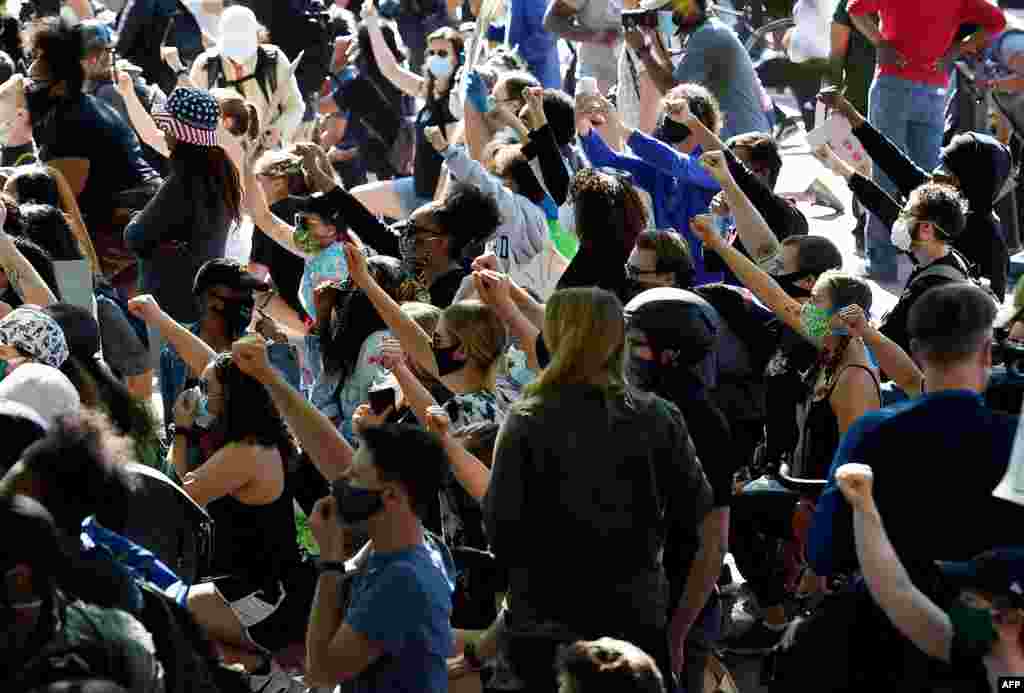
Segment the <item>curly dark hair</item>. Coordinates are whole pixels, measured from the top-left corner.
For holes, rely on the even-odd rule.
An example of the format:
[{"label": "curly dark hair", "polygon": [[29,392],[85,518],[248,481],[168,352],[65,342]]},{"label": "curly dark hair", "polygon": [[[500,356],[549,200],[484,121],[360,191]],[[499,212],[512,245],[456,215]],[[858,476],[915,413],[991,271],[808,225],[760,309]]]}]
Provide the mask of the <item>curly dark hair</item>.
[{"label": "curly dark hair", "polygon": [[85,77],[84,70],[81,64],[84,43],[81,29],[58,17],[46,17],[34,23],[29,30],[30,53],[44,59],[54,83],[65,82],[67,96],[73,96],[81,93]]},{"label": "curly dark hair", "polygon": [[97,514],[101,522],[114,531],[119,531],[117,519],[108,517],[105,511],[122,507],[134,488],[134,483],[124,467],[124,462],[131,459],[130,443],[115,434],[107,420],[97,412],[83,411],[77,414],[59,418],[44,438],[28,447],[22,455],[22,461],[30,471],[32,478],[40,483],[37,499],[53,512],[58,527],[70,536],[77,537],[82,521],[90,515]]},{"label": "curly dark hair", "polygon": [[16,168],[8,180],[14,185],[19,203],[35,203],[51,205],[60,208],[60,197],[57,182],[42,165],[32,165]]},{"label": "curly dark hair", "polygon": [[66,218],[60,209],[49,204],[39,204],[32,203],[20,205],[20,209],[24,235],[46,250],[53,260],[61,261],[80,260],[83,256]]},{"label": "curly dark hair", "polygon": [[225,398],[222,418],[224,426],[224,445],[235,442],[247,442],[278,449],[286,465],[296,457],[297,451],[294,441],[267,390],[261,383],[241,371],[234,362],[230,353],[225,352],[218,355],[214,362],[214,372],[223,389]]},{"label": "curly dark hair", "polygon": [[461,258],[464,251],[471,244],[478,243],[491,236],[502,222],[502,217],[496,201],[490,196],[486,195],[475,185],[458,183],[450,188],[448,194],[432,212],[438,224],[450,237],[449,249],[451,258],[457,260]]}]

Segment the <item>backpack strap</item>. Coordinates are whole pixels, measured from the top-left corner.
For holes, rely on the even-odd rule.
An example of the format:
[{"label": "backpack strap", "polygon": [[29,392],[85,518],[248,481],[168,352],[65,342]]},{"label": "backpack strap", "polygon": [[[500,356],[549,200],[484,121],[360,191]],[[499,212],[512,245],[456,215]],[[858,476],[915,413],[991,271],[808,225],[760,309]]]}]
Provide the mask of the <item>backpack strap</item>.
[{"label": "backpack strap", "polygon": [[942,277],[952,281],[969,281],[970,277],[961,270],[948,264],[931,265],[925,269],[915,278],[912,284],[916,284],[920,280],[926,277]]},{"label": "backpack strap", "polygon": [[278,57],[276,53],[260,46],[257,53],[257,61],[253,74],[234,80],[227,80],[224,75],[221,56],[219,51],[212,53],[206,62],[206,66],[209,88],[220,87],[232,87],[241,93],[240,86],[250,80],[255,79],[265,99],[270,103],[272,95],[277,89],[277,65]]}]

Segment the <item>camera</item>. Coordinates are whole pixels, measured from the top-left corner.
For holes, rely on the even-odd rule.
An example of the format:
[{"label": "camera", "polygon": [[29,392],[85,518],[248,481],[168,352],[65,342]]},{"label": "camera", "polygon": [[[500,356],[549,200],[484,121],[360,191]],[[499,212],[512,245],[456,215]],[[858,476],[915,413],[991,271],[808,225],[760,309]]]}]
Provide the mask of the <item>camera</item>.
[{"label": "camera", "polygon": [[665,14],[670,16],[674,13],[670,10],[623,10],[622,15],[622,24],[625,29],[636,28],[649,28],[653,29],[658,27],[660,14]]}]

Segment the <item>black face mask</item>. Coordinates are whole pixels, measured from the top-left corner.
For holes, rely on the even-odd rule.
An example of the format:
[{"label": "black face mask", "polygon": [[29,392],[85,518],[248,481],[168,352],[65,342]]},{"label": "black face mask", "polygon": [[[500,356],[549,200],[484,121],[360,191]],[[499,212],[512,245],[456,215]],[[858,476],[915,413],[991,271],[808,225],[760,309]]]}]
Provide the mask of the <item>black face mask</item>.
[{"label": "black face mask", "polygon": [[251,322],[255,301],[251,297],[246,299],[223,301],[223,308],[210,308],[224,319],[230,337],[233,341],[244,335],[247,328]]},{"label": "black face mask", "polygon": [[669,144],[677,144],[684,141],[691,135],[692,131],[687,125],[677,122],[666,116],[665,116],[656,131],[655,136],[658,139]]},{"label": "black face mask", "polygon": [[774,279],[785,292],[789,296],[794,299],[807,298],[811,298],[811,291],[796,284],[796,283],[809,277],[806,272],[793,272],[787,274],[773,275]]},{"label": "black face mask", "polygon": [[440,378],[457,372],[465,367],[467,361],[455,359],[455,354],[461,347],[461,343],[456,343],[451,346],[442,348],[436,347],[432,348],[438,368],[438,374]]},{"label": "black face mask", "polygon": [[382,492],[353,486],[346,480],[342,479],[334,482],[332,486],[332,494],[336,498],[340,520],[346,525],[354,525],[364,522],[383,509]]}]

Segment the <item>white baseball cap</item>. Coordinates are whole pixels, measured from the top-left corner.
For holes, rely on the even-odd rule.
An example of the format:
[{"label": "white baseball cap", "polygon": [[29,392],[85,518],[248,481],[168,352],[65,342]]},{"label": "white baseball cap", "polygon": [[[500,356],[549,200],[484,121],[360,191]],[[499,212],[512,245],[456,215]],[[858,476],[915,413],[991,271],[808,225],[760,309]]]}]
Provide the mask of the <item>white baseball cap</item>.
[{"label": "white baseball cap", "polygon": [[221,17],[219,26],[220,38],[218,46],[222,56],[238,62],[248,61],[258,51],[258,37],[261,26],[252,10],[244,6],[236,5],[225,10]]}]

